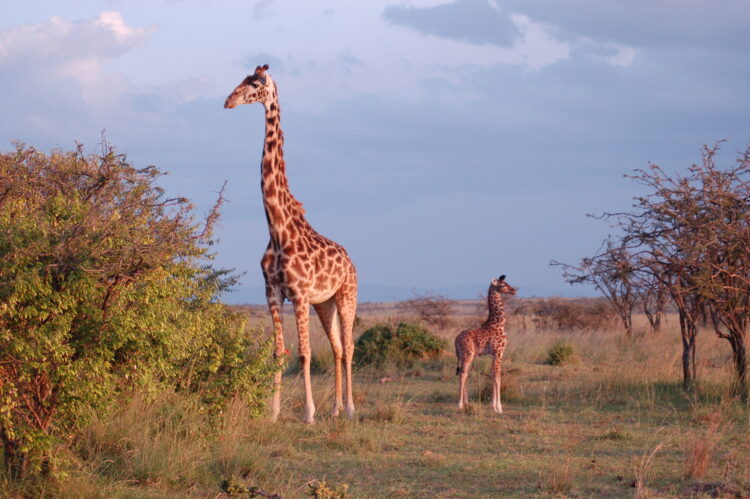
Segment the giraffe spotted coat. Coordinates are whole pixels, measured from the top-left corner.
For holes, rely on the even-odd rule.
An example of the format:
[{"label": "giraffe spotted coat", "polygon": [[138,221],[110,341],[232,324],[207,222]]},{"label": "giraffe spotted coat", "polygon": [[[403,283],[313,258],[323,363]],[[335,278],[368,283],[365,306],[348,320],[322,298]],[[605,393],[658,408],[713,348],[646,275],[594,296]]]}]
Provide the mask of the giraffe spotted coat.
[{"label": "giraffe spotted coat", "polygon": [[455,338],[455,348],[458,361],[457,373],[459,377],[459,393],[458,408],[463,409],[468,402],[468,394],[466,388],[466,384],[472,363],[475,357],[481,355],[492,355],[493,359],[491,375],[493,381],[492,404],[494,412],[502,413],[502,407],[500,395],[501,369],[501,362],[507,342],[507,336],[505,332],[506,317],[505,316],[503,294],[515,295],[517,290],[505,282],[505,276],[503,275],[491,282],[488,292],[488,302],[489,314],[487,319],[480,328],[464,330]]},{"label": "giraffe spotted coat", "polygon": [[[274,355],[279,364],[283,363],[285,351],[282,331],[281,310],[284,300],[292,301],[294,308],[299,344],[299,352],[305,386],[305,422],[314,422],[315,409],[310,376],[309,310],[311,305],[316,310],[333,349],[335,378],[335,399],[332,412],[335,417],[344,407],[342,392],[346,392],[346,415],[353,418],[352,374],[353,342],[352,332],[357,300],[357,272],[345,249],[314,230],[305,218],[305,210],[289,189],[283,152],[284,139],[280,124],[280,111],[275,83],[267,72],[268,65],[257,67],[254,73],[243,80],[226,99],[225,108],[233,108],[239,105],[261,102],[265,109],[265,134],[261,168],[261,189],[270,238],[267,248],[261,259],[261,266],[266,286],[266,297],[274,325],[275,341]],[[281,370],[275,374],[271,413],[272,419],[276,419],[280,410],[281,388]],[[342,369],[345,383],[342,388]]]}]

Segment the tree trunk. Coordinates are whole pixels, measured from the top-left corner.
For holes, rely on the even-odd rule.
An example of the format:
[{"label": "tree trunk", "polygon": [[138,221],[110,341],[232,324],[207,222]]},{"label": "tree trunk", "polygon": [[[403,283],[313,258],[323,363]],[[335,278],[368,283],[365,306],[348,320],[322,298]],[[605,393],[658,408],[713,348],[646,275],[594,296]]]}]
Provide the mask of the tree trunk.
[{"label": "tree trunk", "polygon": [[744,401],[748,401],[747,370],[747,356],[744,331],[730,331],[730,343],[732,347],[734,364],[737,375],[736,384],[733,391],[735,395],[740,397]]},{"label": "tree trunk", "polygon": [[627,312],[622,312],[621,317],[627,338],[632,336],[632,317],[631,313]]},{"label": "tree trunk", "polygon": [[25,476],[27,468],[27,454],[20,449],[17,441],[8,437],[5,431],[0,431],[0,435],[3,443],[3,459],[7,475],[14,479],[21,479]]},{"label": "tree trunk", "polygon": [[688,390],[691,389],[696,380],[697,376],[695,361],[695,345],[697,329],[688,319],[684,313],[680,312],[679,317],[683,348],[682,360],[683,372],[683,387]]}]

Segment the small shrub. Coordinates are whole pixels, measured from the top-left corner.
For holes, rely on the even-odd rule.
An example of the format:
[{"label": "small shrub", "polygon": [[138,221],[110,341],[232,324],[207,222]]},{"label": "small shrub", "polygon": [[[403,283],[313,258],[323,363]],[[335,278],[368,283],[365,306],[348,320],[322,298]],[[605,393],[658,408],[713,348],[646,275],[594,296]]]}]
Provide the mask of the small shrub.
[{"label": "small shrub", "polygon": [[435,358],[441,356],[446,346],[446,341],[434,335],[419,325],[406,323],[400,323],[395,330],[390,326],[384,325],[377,325],[364,332],[356,341],[354,360],[358,365],[368,365],[381,366],[388,362],[392,362],[401,367],[405,367],[413,365],[415,361]]},{"label": "small shrub", "polygon": [[628,433],[621,430],[617,428],[614,428],[609,430],[600,436],[596,437],[599,440],[605,440],[622,441],[631,440],[632,436]]},{"label": "small shrub", "polygon": [[554,343],[549,349],[547,358],[545,361],[546,364],[555,366],[559,366],[571,360],[575,353],[573,346],[569,343],[565,341],[559,340]]},{"label": "small shrub", "polygon": [[402,405],[398,402],[387,403],[389,404],[379,403],[377,404],[371,417],[373,421],[388,423],[397,423],[403,420]]},{"label": "small shrub", "polygon": [[[325,374],[332,371],[334,367],[334,362],[333,353],[329,350],[318,351],[314,350],[311,352],[310,365],[311,374]],[[291,359],[286,370],[286,374],[295,374],[301,372],[301,363],[299,357],[296,356]]]},{"label": "small shrub", "polygon": [[342,484],[338,486],[332,487],[323,481],[316,481],[309,484],[310,490],[309,495],[317,499],[347,499],[351,497],[348,491],[350,485],[346,484]]}]

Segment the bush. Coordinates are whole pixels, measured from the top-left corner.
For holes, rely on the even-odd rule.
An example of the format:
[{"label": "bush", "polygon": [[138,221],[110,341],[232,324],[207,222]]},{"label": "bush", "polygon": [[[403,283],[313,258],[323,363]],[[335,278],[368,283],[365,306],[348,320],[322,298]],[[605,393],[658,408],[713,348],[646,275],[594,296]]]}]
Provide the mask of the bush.
[{"label": "bush", "polygon": [[618,318],[614,310],[606,301],[589,299],[579,301],[557,298],[536,300],[523,309],[522,313],[531,316],[535,326],[539,329],[575,331],[585,331],[604,330],[614,327]]},{"label": "bush", "polygon": [[452,324],[451,316],[454,308],[455,302],[440,294],[429,293],[421,294],[413,290],[413,297],[399,303],[398,307],[402,312],[409,313],[413,313],[417,318],[426,323],[437,327],[443,329]]},{"label": "bush", "polygon": [[357,364],[381,366],[387,362],[392,362],[400,366],[411,366],[415,361],[439,357],[447,346],[446,341],[436,336],[417,324],[400,323],[395,330],[389,325],[377,325],[364,332],[356,341],[354,359]]},{"label": "bush", "polygon": [[575,353],[573,346],[569,343],[565,341],[556,341],[549,349],[547,358],[545,361],[546,364],[556,366],[562,365],[571,359]]},{"label": "bush", "polygon": [[74,152],[44,154],[20,144],[13,153],[0,154],[0,435],[6,472],[15,477],[50,469],[49,451],[55,441],[69,438],[95,414],[104,412],[121,392],[137,387],[152,393],[176,389],[200,394],[207,410],[216,410],[230,397],[242,393],[256,410],[261,408],[273,369],[267,360],[271,346],[248,335],[242,314],[232,312],[216,300],[220,291],[235,281],[229,273],[210,268],[207,252],[221,197],[201,228],[193,221],[191,204],[184,198],[167,199],[155,182],[163,174],[154,167],[137,169],[109,148],[101,155],[84,155],[80,147]]}]

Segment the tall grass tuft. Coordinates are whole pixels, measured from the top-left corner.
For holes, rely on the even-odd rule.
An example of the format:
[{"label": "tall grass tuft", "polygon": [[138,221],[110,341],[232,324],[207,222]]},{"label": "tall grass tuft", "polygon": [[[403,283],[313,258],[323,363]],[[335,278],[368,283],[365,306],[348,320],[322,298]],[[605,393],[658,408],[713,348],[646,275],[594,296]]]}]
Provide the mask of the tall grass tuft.
[{"label": "tall grass tuft", "polygon": [[719,445],[725,431],[720,412],[715,412],[708,416],[708,425],[704,432],[691,438],[685,443],[684,450],[684,476],[687,478],[700,478],[704,476]]},{"label": "tall grass tuft", "polygon": [[558,340],[547,350],[547,357],[545,361],[546,364],[554,366],[560,366],[571,361],[575,355],[575,351],[573,347],[569,342],[562,340]]}]

